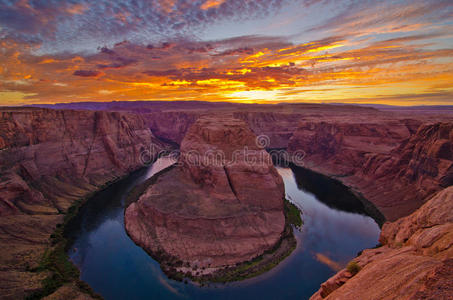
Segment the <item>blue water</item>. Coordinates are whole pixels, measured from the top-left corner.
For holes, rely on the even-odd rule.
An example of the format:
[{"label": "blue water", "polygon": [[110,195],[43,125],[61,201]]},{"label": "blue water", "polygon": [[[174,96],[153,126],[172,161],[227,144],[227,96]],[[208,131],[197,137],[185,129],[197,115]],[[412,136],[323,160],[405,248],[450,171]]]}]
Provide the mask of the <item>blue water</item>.
[{"label": "blue water", "polygon": [[320,284],[355,257],[359,251],[376,245],[380,230],[375,221],[358,210],[351,210],[351,202],[342,210],[340,202],[346,192],[331,188],[328,182],[321,182],[317,179],[317,184],[322,186],[324,203],[311,193],[313,181],[307,189],[304,185],[305,179],[296,176],[292,169],[279,167],[278,171],[284,179],[287,198],[300,207],[303,211],[304,226],[301,231],[295,231],[298,244],[297,249],[286,259],[271,271],[258,277],[240,282],[200,287],[190,283],[186,284],[168,279],[160,269],[159,264],[149,256],[129,238],[124,228],[124,200],[129,190],[173,162],[168,158],[161,158],[149,168],[135,173],[97,194],[82,207],[79,214],[68,227],[67,234],[73,241],[68,254],[81,271],[81,278],[106,299],[235,299],[307,299],[318,290]]}]

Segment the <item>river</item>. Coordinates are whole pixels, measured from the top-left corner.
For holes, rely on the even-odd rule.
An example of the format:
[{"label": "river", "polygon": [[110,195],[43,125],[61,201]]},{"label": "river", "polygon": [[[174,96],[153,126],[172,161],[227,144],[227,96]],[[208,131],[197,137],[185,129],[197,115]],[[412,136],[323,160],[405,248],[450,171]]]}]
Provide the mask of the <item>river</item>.
[{"label": "river", "polygon": [[258,277],[239,282],[212,285],[201,287],[190,283],[186,284],[168,279],[160,269],[159,264],[129,238],[124,227],[124,204],[125,198],[131,189],[157,172],[173,163],[172,159],[163,157],[148,168],[135,172],[126,178],[99,192],[82,206],[78,214],[66,227],[65,233],[72,241],[67,254],[81,272],[81,278],[106,299],[230,299],[234,300],[251,299],[307,299],[319,289],[319,285],[342,268],[362,250],[376,245],[380,230],[376,222],[365,214],[362,204],[345,188],[333,183],[322,176],[317,176],[298,168],[276,167],[284,180],[286,197],[303,211],[304,225],[300,231],[294,230],[299,245],[291,255],[271,271]]}]

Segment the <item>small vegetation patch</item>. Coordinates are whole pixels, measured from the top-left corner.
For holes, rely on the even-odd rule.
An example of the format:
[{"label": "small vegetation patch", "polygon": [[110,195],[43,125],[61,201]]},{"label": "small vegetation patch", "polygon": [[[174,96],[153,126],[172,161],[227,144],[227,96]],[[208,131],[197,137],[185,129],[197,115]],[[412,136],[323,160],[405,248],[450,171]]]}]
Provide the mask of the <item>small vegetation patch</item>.
[{"label": "small vegetation patch", "polygon": [[297,228],[299,229],[303,226],[303,221],[301,216],[301,212],[297,206],[289,201],[290,200],[285,199],[284,202],[284,207],[285,215],[289,224],[293,225]]},{"label": "small vegetation patch", "polygon": [[[29,270],[32,272],[44,273],[48,276],[42,280],[42,288],[26,296],[25,299],[41,299],[53,293],[65,284],[73,283],[83,292],[96,299],[102,299],[102,297],[94,292],[89,285],[79,279],[80,273],[76,266],[70,260],[66,253],[68,242],[64,235],[64,230],[72,218],[76,216],[81,206],[96,193],[94,191],[85,197],[77,200],[69,207],[65,214],[63,223],[57,225],[55,230],[50,237],[50,246],[45,252],[37,268]],[[103,189],[117,180],[113,180],[101,186],[98,191]]]},{"label": "small vegetation patch", "polygon": [[62,235],[62,226],[59,226],[51,238],[53,246],[45,251],[45,252],[38,267],[30,271],[37,272],[45,272],[49,275],[42,281],[42,289],[39,290],[27,296],[25,299],[40,299],[53,293],[59,288],[65,284],[73,282],[78,286],[81,291],[86,293],[94,298],[103,299],[98,295],[84,282],[79,279],[80,273],[76,266],[70,261],[66,253],[65,248],[67,241]]},{"label": "small vegetation patch", "polygon": [[346,268],[348,272],[352,274],[352,275],[356,275],[361,269],[360,265],[356,262],[354,261],[350,261],[352,262],[349,262]]}]

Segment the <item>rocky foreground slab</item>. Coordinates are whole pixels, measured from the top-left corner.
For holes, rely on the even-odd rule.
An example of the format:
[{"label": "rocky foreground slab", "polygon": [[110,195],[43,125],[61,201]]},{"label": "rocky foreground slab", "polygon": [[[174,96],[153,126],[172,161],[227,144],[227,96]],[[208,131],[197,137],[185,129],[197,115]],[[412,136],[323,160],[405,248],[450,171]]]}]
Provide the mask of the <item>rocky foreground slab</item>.
[{"label": "rocky foreground slab", "polygon": [[411,215],[400,219],[392,223],[386,223],[383,227],[380,238],[382,246],[375,249],[364,250],[362,254],[353,260],[357,266],[354,273],[349,268],[341,271],[320,286],[319,291],[312,296],[310,300],[332,299],[451,299],[453,292],[453,213],[453,187],[449,187],[437,193],[426,203]]}]

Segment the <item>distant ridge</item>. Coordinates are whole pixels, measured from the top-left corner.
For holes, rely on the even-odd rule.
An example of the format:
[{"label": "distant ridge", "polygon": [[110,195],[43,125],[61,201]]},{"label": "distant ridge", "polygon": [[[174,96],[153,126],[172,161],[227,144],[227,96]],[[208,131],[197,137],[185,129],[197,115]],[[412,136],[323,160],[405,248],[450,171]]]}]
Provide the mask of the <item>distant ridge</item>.
[{"label": "distant ridge", "polygon": [[34,107],[54,109],[92,110],[128,111],[144,113],[167,110],[194,110],[227,109],[255,108],[286,109],[314,109],[337,108],[344,109],[344,108],[364,110],[363,109],[375,110],[375,107],[369,107],[352,104],[342,104],[334,103],[330,104],[320,103],[283,103],[269,104],[247,103],[221,102],[191,101],[113,101],[109,102],[76,102],[66,103],[44,104],[35,104],[22,107]]},{"label": "distant ridge", "polygon": [[[432,110],[453,110],[453,105],[428,105],[406,106],[402,106],[383,104],[352,104],[352,105],[356,106],[367,107],[372,107],[381,110],[425,110],[423,111]],[[340,103],[333,103],[331,104],[340,105],[349,105],[351,104]]]}]

